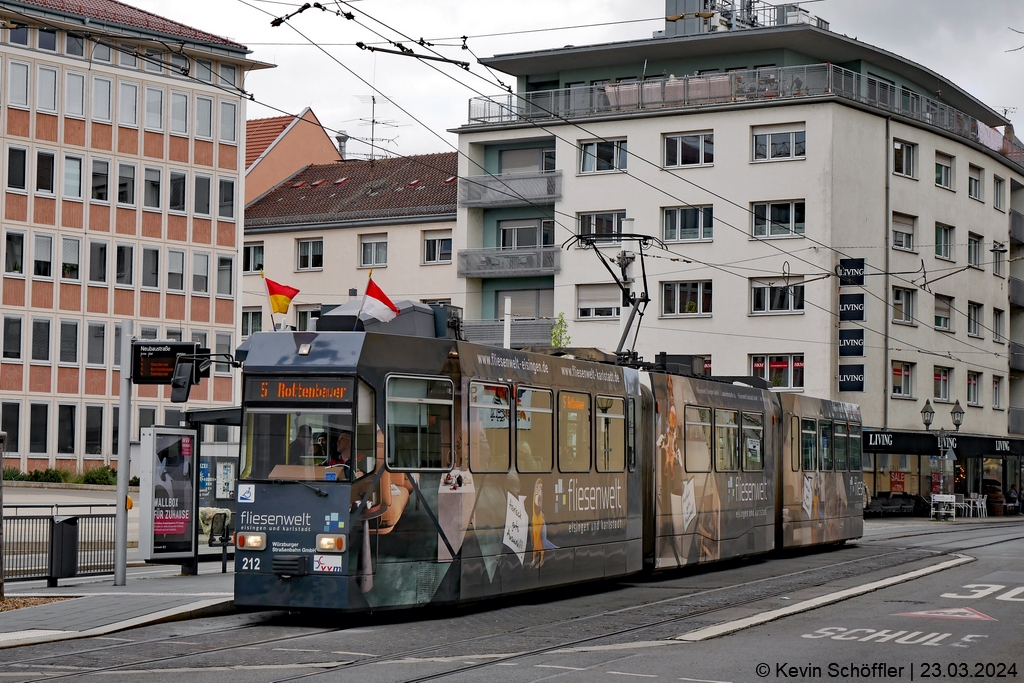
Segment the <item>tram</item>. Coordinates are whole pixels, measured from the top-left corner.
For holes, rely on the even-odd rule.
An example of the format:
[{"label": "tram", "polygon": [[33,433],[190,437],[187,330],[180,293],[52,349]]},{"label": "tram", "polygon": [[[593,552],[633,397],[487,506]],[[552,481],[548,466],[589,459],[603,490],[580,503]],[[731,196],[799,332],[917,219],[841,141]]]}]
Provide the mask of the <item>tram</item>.
[{"label": "tram", "polygon": [[500,349],[454,340],[358,332],[270,332],[251,335],[243,369],[243,427],[236,517],[235,604],[251,607],[359,611],[452,603],[764,553],[778,548],[842,542],[862,535],[859,409],[854,405],[781,394],[739,383],[643,370],[573,357]]}]

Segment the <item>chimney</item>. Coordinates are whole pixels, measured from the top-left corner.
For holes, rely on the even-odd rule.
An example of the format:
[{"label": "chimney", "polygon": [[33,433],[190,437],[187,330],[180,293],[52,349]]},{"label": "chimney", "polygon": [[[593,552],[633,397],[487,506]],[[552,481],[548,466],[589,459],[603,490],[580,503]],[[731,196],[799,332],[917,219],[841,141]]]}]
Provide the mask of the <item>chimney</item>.
[{"label": "chimney", "polygon": [[338,149],[341,156],[344,161],[346,157],[346,146],[347,142],[350,138],[345,131],[340,131],[335,137],[337,141],[338,145]]}]

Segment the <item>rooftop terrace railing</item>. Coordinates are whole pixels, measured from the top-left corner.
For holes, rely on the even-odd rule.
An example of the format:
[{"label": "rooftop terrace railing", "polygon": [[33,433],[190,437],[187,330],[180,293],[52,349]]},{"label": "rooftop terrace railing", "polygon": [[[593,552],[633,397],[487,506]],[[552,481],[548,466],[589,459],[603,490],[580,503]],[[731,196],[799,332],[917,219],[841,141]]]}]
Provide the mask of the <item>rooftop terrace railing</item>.
[{"label": "rooftop terrace railing", "polygon": [[816,64],[785,67],[773,67],[687,77],[660,77],[637,81],[510,94],[487,98],[472,98],[469,103],[469,126],[550,121],[658,110],[823,97],[837,97],[927,124],[997,151],[1024,171],[1024,147],[968,114],[903,87],[832,64]]}]

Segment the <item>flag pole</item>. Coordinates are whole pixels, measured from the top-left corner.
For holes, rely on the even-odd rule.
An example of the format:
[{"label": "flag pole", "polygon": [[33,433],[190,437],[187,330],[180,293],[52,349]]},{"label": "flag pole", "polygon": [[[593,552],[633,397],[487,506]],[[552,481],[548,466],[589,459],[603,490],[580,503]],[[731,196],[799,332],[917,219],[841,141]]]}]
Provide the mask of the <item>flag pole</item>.
[{"label": "flag pole", "polygon": [[[352,331],[358,331],[358,325],[361,313],[365,304],[366,297],[367,295],[366,288],[364,288],[364,293],[362,298],[360,307],[355,318]],[[368,276],[368,282],[372,280],[372,273],[373,269],[370,268]]]},{"label": "flag pole", "polygon": [[265,290],[267,294],[268,298],[270,316],[272,324],[272,330],[276,332],[276,323],[274,319],[274,311],[273,302],[270,297],[269,288],[267,284],[263,269],[261,267],[260,272],[261,278],[263,279],[265,286]]}]

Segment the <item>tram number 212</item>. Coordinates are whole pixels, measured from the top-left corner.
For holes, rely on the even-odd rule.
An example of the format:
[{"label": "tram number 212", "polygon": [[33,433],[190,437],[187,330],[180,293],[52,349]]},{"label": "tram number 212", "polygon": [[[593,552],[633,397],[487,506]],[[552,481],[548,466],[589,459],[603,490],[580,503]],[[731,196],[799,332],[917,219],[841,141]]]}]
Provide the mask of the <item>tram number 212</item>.
[{"label": "tram number 212", "polygon": [[260,558],[254,557],[242,557],[242,571],[260,571]]}]

